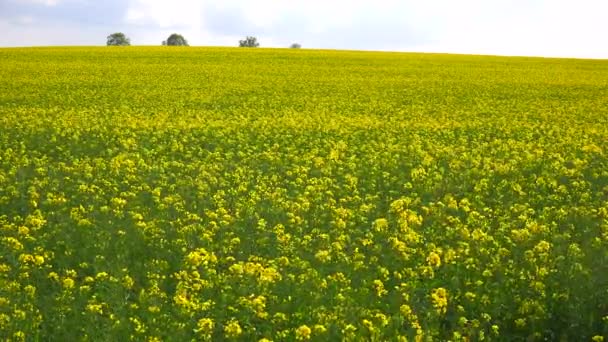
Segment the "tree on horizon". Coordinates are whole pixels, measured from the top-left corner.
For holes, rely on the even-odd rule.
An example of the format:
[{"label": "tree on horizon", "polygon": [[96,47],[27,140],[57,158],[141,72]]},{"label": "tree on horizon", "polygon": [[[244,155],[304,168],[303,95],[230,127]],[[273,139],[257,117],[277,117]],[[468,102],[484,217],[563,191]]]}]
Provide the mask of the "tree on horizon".
[{"label": "tree on horizon", "polygon": [[120,32],[117,32],[107,36],[107,46],[130,46],[131,44],[130,40],[124,33]]},{"label": "tree on horizon", "polygon": [[244,40],[240,40],[239,43],[239,47],[259,47],[259,42],[258,42],[256,37],[251,36],[247,36]]},{"label": "tree on horizon", "polygon": [[189,46],[188,42],[187,41],[182,35],[175,33],[173,33],[164,41],[162,43],[163,46]]}]

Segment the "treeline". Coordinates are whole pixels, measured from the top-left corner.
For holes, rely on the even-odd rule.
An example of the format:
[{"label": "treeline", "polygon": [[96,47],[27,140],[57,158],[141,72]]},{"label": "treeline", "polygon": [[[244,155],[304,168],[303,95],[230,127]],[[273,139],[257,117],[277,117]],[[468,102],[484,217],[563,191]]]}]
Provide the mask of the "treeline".
[{"label": "treeline", "polygon": [[[108,46],[131,46],[131,39],[121,32],[117,32],[108,36],[106,44]],[[176,33],[172,33],[167,39],[162,41],[161,45],[166,46],[189,46],[188,41],[181,35]],[[256,37],[252,36],[248,36],[244,39],[239,41],[239,47],[259,47],[260,45]],[[289,47],[296,49],[302,46],[298,43],[293,43]]]}]

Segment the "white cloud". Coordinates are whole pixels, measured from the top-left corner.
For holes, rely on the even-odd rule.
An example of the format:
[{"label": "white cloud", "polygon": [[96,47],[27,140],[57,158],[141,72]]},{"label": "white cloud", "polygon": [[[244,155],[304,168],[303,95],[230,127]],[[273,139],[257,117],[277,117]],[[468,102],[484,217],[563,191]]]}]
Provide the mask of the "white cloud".
[{"label": "white cloud", "polygon": [[[93,0],[0,0],[0,19],[13,26],[12,30],[19,35],[19,26],[27,26],[31,35],[37,29],[36,38],[24,43],[33,45],[42,40],[51,43],[56,40],[41,23],[52,18],[58,27],[65,26],[67,40],[75,29],[96,33],[88,39],[89,44],[98,44],[100,37],[119,28],[130,36],[134,44],[158,44],[172,32],[182,33],[193,45],[235,45],[244,35],[256,35],[263,46],[286,46],[295,41],[309,48],[377,49],[387,50],[519,55],[593,57],[608,58],[608,46],[605,42],[608,23],[604,16],[608,11],[608,0],[426,0],[260,0],[256,1],[232,0],[125,0],[105,0],[114,10],[124,8],[117,16],[124,19],[121,25],[106,21],[110,27],[103,27],[104,20],[99,20],[95,31],[86,18],[96,19],[96,13],[86,10]],[[77,28],[56,18],[60,13],[79,19]],[[7,45],[7,38],[0,38],[0,45]]]},{"label": "white cloud", "polygon": [[[76,30],[72,27],[60,27],[53,25],[25,25],[16,26],[6,22],[0,21],[0,30],[3,34],[0,38],[0,46],[31,46],[76,45],[104,45],[107,34],[99,34],[93,29],[83,28]],[[92,38],[96,40],[92,42]]]},{"label": "white cloud", "polygon": [[246,18],[251,22],[259,26],[271,27],[278,21],[285,17],[301,17],[306,24],[305,29],[315,33],[322,32],[325,30],[337,27],[345,27],[352,26],[356,14],[361,8],[361,1],[336,0],[328,1],[311,0],[302,1],[261,0],[256,2],[255,6],[243,7],[239,7]]},{"label": "white cloud", "polygon": [[125,18],[127,23],[137,25],[156,25],[161,28],[181,27],[192,28],[200,28],[202,21],[202,16],[203,2],[195,0],[174,0],[170,1],[154,0],[134,0],[129,3]]},{"label": "white cloud", "polygon": [[61,1],[59,0],[13,0],[13,2],[20,4],[39,4],[51,7],[58,5]]},{"label": "white cloud", "polygon": [[513,55],[600,57],[608,58],[608,46],[602,43],[602,32],[608,32],[608,21],[603,17],[608,11],[608,3],[603,1],[581,0],[576,2],[563,0],[509,1],[498,1],[464,0],[453,2],[436,0],[430,2],[440,9],[437,14],[441,23],[431,19],[431,25],[427,25],[429,30],[435,30],[436,42],[420,46],[425,51]]},{"label": "white cloud", "polygon": [[21,17],[17,17],[16,20],[17,22],[23,25],[30,25],[34,23],[35,21],[35,19],[31,16],[19,16]]}]

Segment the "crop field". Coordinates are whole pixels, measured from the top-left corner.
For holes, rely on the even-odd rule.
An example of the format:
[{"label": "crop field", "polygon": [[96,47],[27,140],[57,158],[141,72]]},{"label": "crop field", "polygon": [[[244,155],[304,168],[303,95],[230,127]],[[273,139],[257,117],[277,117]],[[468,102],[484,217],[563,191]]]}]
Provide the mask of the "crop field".
[{"label": "crop field", "polygon": [[0,49],[0,340],[17,341],[303,341],[602,341],[608,338],[608,61],[285,49],[126,47]]}]

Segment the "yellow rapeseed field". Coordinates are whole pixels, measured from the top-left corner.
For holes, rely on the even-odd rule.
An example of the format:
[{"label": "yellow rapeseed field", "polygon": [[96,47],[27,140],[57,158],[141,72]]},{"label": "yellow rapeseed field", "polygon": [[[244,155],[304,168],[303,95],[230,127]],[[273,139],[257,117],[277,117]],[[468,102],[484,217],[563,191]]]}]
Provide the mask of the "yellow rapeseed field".
[{"label": "yellow rapeseed field", "polygon": [[608,338],[608,61],[277,49],[189,48],[154,47],[96,48],[0,48],[0,339],[8,341],[341,341],[602,341]]}]

